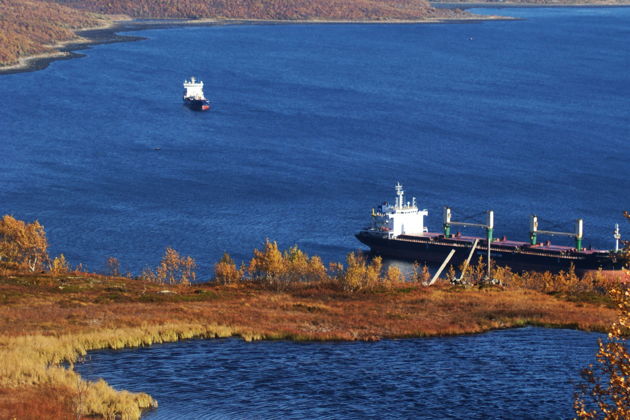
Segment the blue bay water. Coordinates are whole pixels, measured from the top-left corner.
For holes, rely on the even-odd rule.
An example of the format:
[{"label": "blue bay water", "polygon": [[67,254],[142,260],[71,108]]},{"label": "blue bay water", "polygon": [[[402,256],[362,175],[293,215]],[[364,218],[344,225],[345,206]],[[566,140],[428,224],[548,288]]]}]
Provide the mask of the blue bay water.
[{"label": "blue bay water", "polygon": [[158,400],[159,408],[145,416],[147,420],[170,419],[359,419],[573,419],[572,403],[573,395],[580,380],[579,371],[593,361],[597,346],[596,339],[603,335],[576,331],[523,328],[466,336],[383,341],[374,343],[357,342],[327,343],[260,342],[246,343],[236,339],[204,340],[158,345],[137,350],[101,351],[91,353],[87,361],[76,366],[82,376],[91,379],[103,378],[116,388],[149,393]]},{"label": "blue bay water", "polygon": [[[137,272],[145,265],[155,265],[166,245],[197,258],[204,278],[224,250],[243,260],[267,237],[337,261],[359,246],[352,234],[366,223],[372,206],[391,197],[396,180],[430,212],[429,226],[438,230],[442,205],[448,204],[460,215],[496,210],[497,234],[526,239],[529,214],[536,213],[550,224],[585,218],[587,245],[611,247],[611,229],[629,203],[627,178],[630,75],[630,8],[559,8],[555,9],[481,9],[476,12],[521,17],[525,20],[441,25],[241,25],[142,31],[145,41],[95,46],[82,59],[56,62],[43,71],[0,76],[0,211],[28,220],[38,219],[46,225],[54,254],[64,252],[71,260],[99,271],[109,255],[119,257],[127,269]],[[593,361],[598,334],[529,328],[462,337],[387,341],[375,343],[244,343],[238,340],[189,341],[137,350],[95,352],[78,370],[88,378],[102,377],[118,388],[149,392],[162,406],[146,418],[571,418],[571,400],[579,369]],[[181,82],[192,75],[202,78],[215,107],[211,113],[193,113],[181,105]]]},{"label": "blue bay water", "polygon": [[[157,263],[167,245],[198,260],[202,279],[208,278],[211,266],[226,250],[242,261],[268,237],[285,247],[296,244],[328,261],[342,260],[347,253],[361,247],[352,234],[368,223],[370,209],[379,202],[393,199],[393,184],[399,180],[429,213],[429,228],[439,230],[442,205],[451,205],[456,218],[494,208],[498,235],[526,240],[529,214],[537,213],[546,224],[572,229],[571,219],[585,218],[586,245],[612,248],[612,226],[629,206],[627,178],[630,75],[630,9],[626,8],[476,10],[485,13],[518,16],[525,20],[467,24],[309,25],[247,25],[161,29],[133,33],[148,37],[145,41],[94,46],[85,58],[55,62],[44,71],[0,76],[0,211],[27,220],[39,219],[47,228],[53,254],[64,253],[74,265],[81,262],[93,270],[102,270],[107,256],[117,256],[132,273]],[[181,105],[182,81],[193,74],[203,80],[214,110],[195,114]]]}]

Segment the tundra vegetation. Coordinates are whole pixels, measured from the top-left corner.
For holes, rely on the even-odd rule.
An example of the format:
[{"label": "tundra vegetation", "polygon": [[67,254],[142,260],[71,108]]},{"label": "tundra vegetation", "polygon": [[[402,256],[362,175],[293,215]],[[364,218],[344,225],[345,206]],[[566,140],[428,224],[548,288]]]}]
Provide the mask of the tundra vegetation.
[{"label": "tundra vegetation", "polygon": [[[157,403],[148,395],[115,390],[102,381],[84,381],[72,368],[89,350],[140,346],[191,338],[240,337],[245,340],[272,339],[311,340],[362,340],[476,333],[492,329],[530,325],[604,331],[613,323],[620,296],[628,296],[624,284],[598,273],[580,277],[572,271],[557,273],[512,273],[508,268],[493,268],[500,285],[490,285],[484,281],[485,269],[482,261],[470,268],[464,284],[456,284],[454,270],[430,287],[426,286],[430,276],[428,268],[417,264],[407,277],[394,267],[385,269],[380,258],[367,259],[360,254],[350,253],[344,262],[325,265],[320,258],[308,255],[296,246],[283,250],[270,239],[247,260],[239,265],[226,253],[215,265],[211,281],[196,282],[195,260],[168,247],[158,265],[136,277],[122,274],[120,260],[107,258],[107,274],[88,273],[80,268],[73,268],[63,255],[50,258],[44,228],[38,222],[26,223],[6,215],[0,224],[0,361],[0,418],[80,418],[93,417],[135,419]],[[620,382],[627,381],[628,359],[625,350],[625,330],[617,328],[611,337],[612,343],[602,343],[598,358],[604,370],[589,367],[585,377],[595,390],[576,399],[576,413],[597,418],[598,411],[627,409],[627,399],[616,400]],[[615,374],[610,386],[605,386],[605,374]],[[612,284],[618,288],[611,298],[607,291]],[[615,325],[627,326],[627,315]]]}]

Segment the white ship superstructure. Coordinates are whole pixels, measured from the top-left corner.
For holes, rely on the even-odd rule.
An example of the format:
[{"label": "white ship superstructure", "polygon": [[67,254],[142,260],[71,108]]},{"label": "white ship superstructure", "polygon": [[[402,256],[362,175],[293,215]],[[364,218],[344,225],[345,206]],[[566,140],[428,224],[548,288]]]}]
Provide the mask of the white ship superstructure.
[{"label": "white ship superstructure", "polygon": [[417,207],[415,197],[413,197],[411,202],[404,202],[404,192],[402,184],[398,183],[395,187],[396,191],[395,203],[393,206],[388,203],[384,203],[372,212],[372,229],[376,231],[387,232],[390,238],[394,238],[400,235],[421,235],[428,231],[424,224],[424,217],[429,215],[427,209],[421,210]]},{"label": "white ship superstructure", "polygon": [[204,100],[206,99],[203,92],[203,87],[204,85],[202,81],[197,81],[195,77],[191,77],[191,81],[185,80],[183,85],[185,89],[184,95],[184,99],[190,98],[191,99]]},{"label": "white ship superstructure", "polygon": [[185,90],[184,91],[183,99],[185,104],[194,110],[201,111],[205,111],[211,108],[209,102],[205,97],[203,91],[203,87],[204,85],[202,81],[197,81],[195,77],[191,77],[190,81],[186,79],[183,84]]}]

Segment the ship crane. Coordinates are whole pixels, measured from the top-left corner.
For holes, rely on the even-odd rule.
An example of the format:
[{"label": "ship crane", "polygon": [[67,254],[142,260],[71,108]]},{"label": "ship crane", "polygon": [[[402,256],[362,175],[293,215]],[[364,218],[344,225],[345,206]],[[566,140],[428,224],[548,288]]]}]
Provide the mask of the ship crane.
[{"label": "ship crane", "polygon": [[494,212],[489,209],[486,213],[486,224],[480,223],[460,222],[452,221],[452,213],[450,207],[444,207],[444,234],[446,238],[450,237],[450,230],[451,226],[478,227],[485,229],[487,234],[487,275],[489,280],[491,277],[491,244],[493,239],[494,217]]},{"label": "ship crane", "polygon": [[577,219],[576,221],[575,232],[562,232],[547,230],[542,230],[538,229],[538,218],[535,214],[531,216],[530,231],[530,241],[531,245],[537,245],[537,236],[540,234],[544,234],[554,236],[565,236],[575,238],[575,247],[578,251],[582,251],[583,229],[583,219]]},{"label": "ship crane", "polygon": [[456,226],[471,227],[479,227],[485,229],[487,233],[488,242],[492,242],[493,235],[494,221],[494,212],[490,210],[486,212],[487,217],[486,220],[486,224],[482,223],[460,222],[452,221],[452,210],[448,207],[444,207],[444,233],[445,237],[450,237],[450,227],[454,225]]}]

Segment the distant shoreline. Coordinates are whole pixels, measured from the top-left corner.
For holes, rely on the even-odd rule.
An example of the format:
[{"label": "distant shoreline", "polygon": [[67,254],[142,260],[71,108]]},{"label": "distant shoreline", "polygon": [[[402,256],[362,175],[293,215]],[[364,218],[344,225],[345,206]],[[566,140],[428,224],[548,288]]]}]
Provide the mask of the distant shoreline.
[{"label": "distant shoreline", "polygon": [[85,55],[74,52],[88,48],[93,45],[120,42],[127,42],[145,39],[141,37],[124,36],[117,34],[131,22],[131,20],[121,20],[109,22],[104,26],[74,30],[78,38],[66,41],[62,41],[50,46],[53,51],[28,55],[20,58],[17,63],[0,66],[0,75],[35,71],[45,69],[53,61],[70,59],[83,57]]},{"label": "distant shoreline", "polygon": [[630,7],[630,1],[624,4],[606,3],[601,3],[595,4],[591,3],[573,4],[564,4],[560,3],[556,4],[517,3],[515,3],[494,1],[486,2],[481,1],[477,2],[457,1],[442,1],[428,0],[432,7],[438,8],[451,9],[456,8],[464,10],[474,8],[502,9],[505,8],[607,8]]},{"label": "distant shoreline", "polygon": [[114,21],[101,27],[80,29],[75,31],[79,38],[61,42],[51,46],[54,50],[49,52],[29,55],[20,58],[18,63],[0,66],[0,75],[37,71],[47,68],[51,62],[82,57],[86,55],[76,52],[89,48],[94,45],[137,41],[147,39],[141,36],[120,35],[119,32],[126,32],[189,26],[249,25],[312,24],[402,24],[459,23],[473,23],[500,20],[519,20],[515,18],[499,16],[486,16],[476,15],[471,17],[443,18],[430,18],[413,20],[282,20],[228,19],[134,19]]},{"label": "distant shoreline", "polygon": [[[219,19],[210,18],[198,19],[138,19],[114,20],[100,27],[78,29],[74,31],[78,38],[59,42],[50,46],[52,51],[20,57],[17,63],[5,65],[0,65],[0,75],[37,71],[47,68],[50,63],[56,61],[82,57],[86,55],[76,52],[89,48],[94,45],[122,42],[137,41],[147,39],[141,36],[119,35],[119,32],[126,32],[188,26],[248,25],[305,24],[429,24],[441,23],[445,24],[476,23],[501,20],[521,20],[521,18],[491,15],[476,15],[468,17],[462,16],[454,18],[431,18],[404,20],[328,20],[324,19],[296,20]],[[432,6],[439,9],[455,9],[488,8],[500,9],[505,8],[601,8],[630,7],[630,1],[625,4],[608,3],[604,4],[545,4],[494,2],[477,2],[429,1]]]}]

